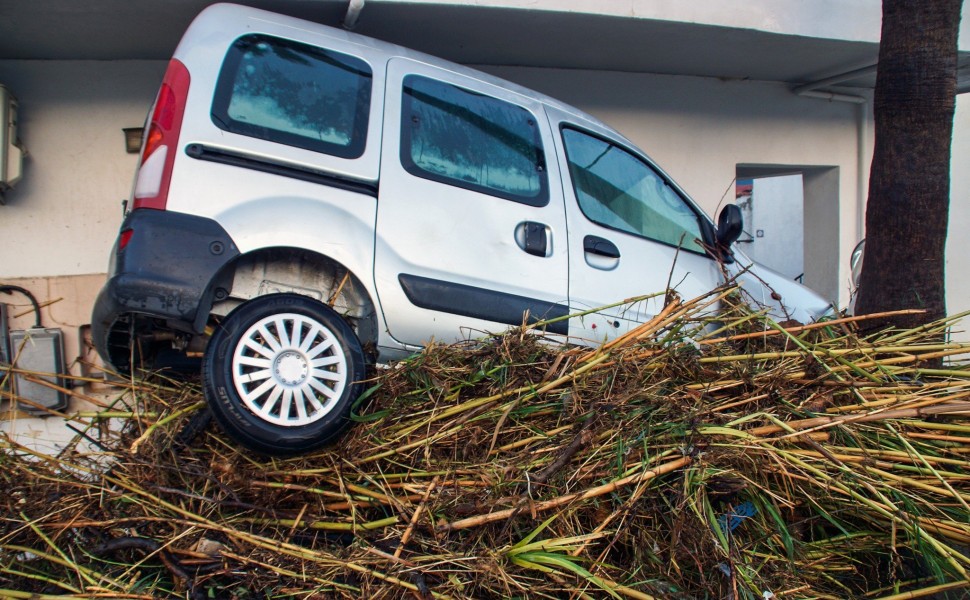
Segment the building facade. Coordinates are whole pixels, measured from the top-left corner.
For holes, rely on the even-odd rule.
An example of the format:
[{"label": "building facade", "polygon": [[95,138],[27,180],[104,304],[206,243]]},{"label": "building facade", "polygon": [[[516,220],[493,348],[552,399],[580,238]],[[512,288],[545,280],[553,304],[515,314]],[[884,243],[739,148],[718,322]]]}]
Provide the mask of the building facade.
[{"label": "building facade", "polygon": [[[716,0],[677,2],[662,0],[253,0],[245,3],[341,27],[467,64],[563,100],[609,123],[651,155],[709,214],[735,199],[735,181],[796,174],[802,181],[802,214],[769,227],[799,227],[805,283],[842,307],[850,301],[849,253],[864,234],[864,213],[872,140],[871,100],[881,21],[880,1]],[[128,198],[138,155],[127,153],[123,129],[141,127],[180,32],[209,0],[95,0],[78,9],[75,0],[0,0],[0,81],[19,101],[18,135],[26,151],[20,180],[4,194],[0,212],[0,282],[30,289],[42,304],[43,324],[65,331],[67,361],[74,373],[90,372],[95,358],[84,337],[94,297],[104,280],[109,252],[122,219],[124,199]],[[970,310],[970,249],[963,231],[970,220],[970,132],[970,94],[959,95],[953,142],[950,230],[947,249],[947,300],[950,314]],[[10,328],[28,328],[34,319],[26,300],[1,294],[0,301],[11,305]],[[960,40],[961,92],[970,90],[970,19],[964,19]]]}]

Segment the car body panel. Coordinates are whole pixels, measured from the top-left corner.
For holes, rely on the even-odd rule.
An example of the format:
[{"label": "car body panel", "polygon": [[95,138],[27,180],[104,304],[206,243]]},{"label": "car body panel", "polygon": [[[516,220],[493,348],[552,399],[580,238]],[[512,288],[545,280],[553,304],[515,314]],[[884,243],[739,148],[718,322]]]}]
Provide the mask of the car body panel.
[{"label": "car body panel", "polygon": [[[186,234],[140,236],[128,253],[116,243],[110,277],[96,304],[93,322],[99,350],[108,361],[119,353],[107,350],[109,333],[134,332],[131,318],[139,318],[142,335],[164,327],[157,339],[173,338],[176,349],[204,346],[207,320],[217,324],[230,308],[254,299],[259,290],[301,291],[300,282],[245,281],[245,292],[232,299],[234,259],[259,271],[266,256],[313,254],[312,265],[336,265],[334,272],[312,280],[334,283],[344,269],[363,287],[350,298],[363,308],[346,316],[377,314],[365,328],[382,361],[410,352],[433,339],[448,342],[536,320],[553,319],[545,330],[564,340],[594,344],[621,334],[660,311],[668,286],[685,299],[703,294],[735,277],[755,304],[765,304],[778,319],[813,320],[832,310],[828,303],[806,288],[753,264],[739,252],[714,248],[714,225],[681,189],[630,141],[592,116],[552,98],[464,66],[353,33],[242,6],[219,4],[204,9],[187,30],[173,55],[189,73],[188,87],[166,195],[150,208],[137,208],[125,223],[191,220]],[[319,51],[321,63],[352,71],[369,93],[354,98],[354,152],[315,151],[335,125],[319,125],[319,143],[304,131],[279,134],[272,123],[244,122],[252,113],[233,113],[216,105],[241,90],[250,101],[265,90],[271,100],[287,87],[246,88],[249,67],[260,68],[264,50],[264,46]],[[563,132],[566,127],[603,140],[646,166],[697,222],[696,239],[664,244],[594,220],[579,202]],[[498,138],[521,160],[527,150],[542,146],[530,169],[502,165],[492,174],[438,168],[415,145],[433,121],[415,108],[423,102]],[[298,70],[314,61],[273,48],[275,59]],[[532,196],[515,188],[518,175],[538,186]],[[502,130],[505,117],[518,128],[525,122],[528,135]],[[429,89],[467,100],[445,105]],[[302,145],[285,142],[297,134],[309,139]],[[302,71],[300,85],[319,83]],[[303,110],[303,95],[288,103]],[[174,276],[184,264],[191,278]],[[235,78],[220,80],[231,64]],[[677,246],[697,243],[693,252]],[[226,254],[213,254],[214,243]]]},{"label": "car body panel", "polygon": [[[471,190],[413,175],[405,169],[400,158],[403,78],[414,74],[442,81],[479,94],[485,94],[529,110],[540,126],[542,143],[548,155],[555,151],[549,129],[541,127],[543,106],[537,100],[452,71],[406,59],[393,59],[389,64],[377,230],[374,273],[376,287],[391,335],[401,343],[422,344],[433,338],[446,342],[478,332],[493,331],[522,322],[521,310],[513,323],[473,318],[471,314],[487,316],[497,297],[486,294],[455,295],[464,302],[432,311],[412,303],[399,279],[402,274],[500,293],[509,296],[557,305],[567,304],[567,277],[566,226],[562,203],[561,180],[556,166],[546,170],[549,198],[545,206],[529,206],[475,190]],[[540,223],[547,228],[547,256],[528,255],[516,242],[516,229],[526,221]],[[482,304],[475,310],[462,310],[465,300],[478,297]],[[533,319],[551,316],[532,314]]]}]

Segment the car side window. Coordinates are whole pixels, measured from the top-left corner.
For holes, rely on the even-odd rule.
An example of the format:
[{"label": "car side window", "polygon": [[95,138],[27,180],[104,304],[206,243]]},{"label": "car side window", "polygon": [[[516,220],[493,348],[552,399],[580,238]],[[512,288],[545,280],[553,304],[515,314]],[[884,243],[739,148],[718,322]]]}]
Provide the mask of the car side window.
[{"label": "car side window", "polygon": [[549,201],[543,148],[536,119],[531,112],[520,106],[443,82],[411,74],[404,79],[401,136],[401,160],[404,167],[412,175],[534,206],[543,206]]},{"label": "car side window", "polygon": [[700,254],[705,254],[700,216],[649,164],[614,143],[572,128],[563,128],[562,133],[572,184],[581,210],[588,219],[600,225]]},{"label": "car side window", "polygon": [[364,151],[371,94],[372,70],[362,59],[310,45],[264,35],[254,34],[241,37],[235,41],[228,52],[219,76],[211,114],[213,122],[222,130],[350,159],[360,157]]}]

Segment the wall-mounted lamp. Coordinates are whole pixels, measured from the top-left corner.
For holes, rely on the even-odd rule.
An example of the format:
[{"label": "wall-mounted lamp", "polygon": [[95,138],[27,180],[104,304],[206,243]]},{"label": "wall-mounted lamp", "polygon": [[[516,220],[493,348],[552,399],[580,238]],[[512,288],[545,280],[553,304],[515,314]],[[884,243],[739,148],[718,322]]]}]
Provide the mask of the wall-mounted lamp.
[{"label": "wall-mounted lamp", "polygon": [[143,127],[138,127],[136,128],[123,128],[125,139],[126,153],[139,153],[141,149],[142,138],[143,134]]}]

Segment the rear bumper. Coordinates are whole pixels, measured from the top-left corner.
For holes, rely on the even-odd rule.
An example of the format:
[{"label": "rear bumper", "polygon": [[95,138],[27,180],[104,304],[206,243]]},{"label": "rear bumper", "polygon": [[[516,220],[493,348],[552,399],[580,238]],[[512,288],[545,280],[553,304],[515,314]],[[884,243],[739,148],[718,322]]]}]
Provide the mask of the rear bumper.
[{"label": "rear bumper", "polygon": [[162,320],[171,328],[198,333],[203,332],[214,293],[220,286],[219,278],[225,267],[240,254],[229,236],[216,222],[210,219],[172,212],[143,209],[131,212],[121,226],[121,236],[130,234],[130,239],[123,249],[119,249],[120,236],[113,249],[108,279],[95,301],[91,322],[94,345],[102,358],[120,370],[127,370],[131,351],[130,342],[135,320],[139,317]]}]

